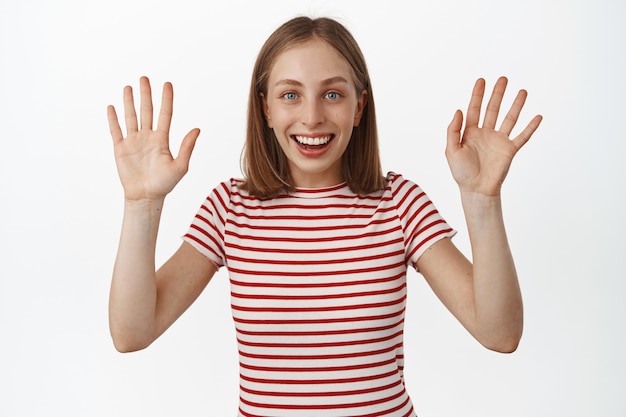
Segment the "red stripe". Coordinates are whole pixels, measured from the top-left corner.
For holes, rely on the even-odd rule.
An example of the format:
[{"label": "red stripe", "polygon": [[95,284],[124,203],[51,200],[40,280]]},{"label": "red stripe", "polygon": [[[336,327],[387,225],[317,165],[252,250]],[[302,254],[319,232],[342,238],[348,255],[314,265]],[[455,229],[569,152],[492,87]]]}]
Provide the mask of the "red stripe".
[{"label": "red stripe", "polygon": [[378,332],[391,329],[401,325],[404,323],[404,319],[403,319],[395,323],[384,326],[364,328],[358,328],[334,330],[306,331],[247,331],[237,328],[237,333],[244,335],[265,337],[270,336],[286,337],[303,336],[343,335],[349,334]]},{"label": "red stripe", "polygon": [[316,243],[332,241],[355,240],[366,238],[373,238],[390,234],[397,231],[402,231],[401,226],[396,225],[390,229],[360,234],[343,236],[323,237],[322,236],[313,238],[297,238],[290,236],[259,236],[239,234],[230,230],[226,230],[225,235],[228,236],[243,240],[280,242],[295,243]]},{"label": "red stripe", "polygon": [[383,337],[359,340],[353,340],[338,342],[305,343],[301,342],[295,343],[278,343],[256,342],[244,341],[238,338],[237,341],[240,345],[254,347],[267,348],[271,349],[278,348],[318,348],[320,349],[332,347],[356,346],[361,345],[378,343],[392,340],[403,335],[403,331],[401,330],[393,334]]},{"label": "red stripe", "polygon": [[308,360],[322,360],[343,359],[378,355],[388,353],[402,347],[402,342],[395,344],[395,345],[373,351],[355,352],[336,354],[305,355],[296,355],[256,354],[239,350],[239,354],[244,357],[247,357],[255,359],[278,360],[293,360],[297,361]]},{"label": "red stripe", "polygon": [[[245,246],[232,243],[226,242],[225,247],[241,251],[264,253],[298,254],[312,254],[319,253],[319,249],[303,249],[283,248],[279,247],[273,248],[265,248],[261,247]],[[404,239],[401,236],[387,241],[379,241],[374,243],[362,245],[339,247],[329,249],[325,249],[325,253],[333,253],[366,250],[382,247],[393,246],[391,245],[402,243]],[[316,239],[315,241],[320,241]]]},{"label": "red stripe", "polygon": [[208,246],[202,241],[193,235],[187,234],[184,236],[188,239],[192,240],[197,243],[203,247],[207,250],[214,254],[219,258],[222,258],[222,256],[214,251],[211,247]]},{"label": "red stripe", "polygon": [[398,292],[406,288],[406,283],[402,283],[401,285],[395,288],[372,291],[347,293],[327,294],[301,295],[289,295],[267,294],[245,294],[233,292],[231,290],[231,294],[234,298],[245,299],[280,300],[326,300],[330,299],[353,298],[390,294]]},{"label": "red stripe", "polygon": [[366,369],[380,367],[396,363],[397,359],[396,358],[393,358],[382,361],[369,363],[364,363],[356,365],[331,366],[317,367],[279,367],[257,366],[239,362],[242,368],[256,371],[269,372],[297,372],[295,373],[311,372],[315,373],[324,372],[353,371]]},{"label": "red stripe", "polygon": [[422,216],[423,211],[428,207],[434,206],[433,205],[431,201],[426,201],[422,206],[416,210],[414,214],[406,221],[407,227],[412,224],[415,219],[419,216],[421,216],[418,225],[423,222],[432,214],[437,212],[436,210],[432,210],[431,212],[427,214]]},{"label": "red stripe", "polygon": [[408,258],[411,259],[416,252],[424,245],[433,239],[441,235],[446,234],[452,232],[452,229],[444,229],[446,230],[442,230],[438,231],[424,239],[417,245],[415,247],[409,254]]},{"label": "red stripe", "polygon": [[277,283],[255,282],[247,282],[235,280],[231,277],[230,280],[231,284],[244,287],[256,287],[279,288],[317,288],[340,287],[358,285],[369,285],[390,282],[405,277],[405,271],[388,277],[369,279],[351,281],[331,282],[301,283]]},{"label": "red stripe", "polygon": [[363,407],[372,406],[392,401],[404,395],[404,388],[400,392],[388,397],[375,400],[361,402],[338,404],[310,404],[306,405],[294,404],[267,404],[254,402],[241,398],[241,400],[244,404],[260,408],[279,409],[302,410],[320,410],[339,409]]},{"label": "red stripe", "polygon": [[402,303],[406,300],[406,295],[404,295],[399,299],[385,302],[362,304],[334,306],[310,307],[254,307],[240,306],[233,304],[231,304],[233,310],[253,312],[272,312],[295,313],[325,312],[334,311],[356,310],[361,309],[370,309],[390,306]]},{"label": "red stripe", "polygon": [[229,272],[233,273],[251,276],[270,276],[293,277],[305,277],[328,276],[369,273],[374,272],[379,272],[405,266],[404,258],[403,261],[388,265],[384,265],[379,267],[362,268],[333,271],[313,271],[299,272],[293,271],[289,272],[281,271],[261,271],[247,270],[236,268],[229,266]]},{"label": "red stripe", "polygon": [[300,232],[332,231],[337,230],[361,229],[374,224],[385,224],[396,220],[395,216],[383,219],[373,220],[364,224],[347,224],[324,226],[317,225],[306,227],[285,226],[271,225],[254,225],[236,222],[230,218],[227,222],[238,229],[260,230],[277,231]]},{"label": "red stripe", "polygon": [[[280,203],[281,200],[299,200],[291,196],[281,198],[277,198],[269,202],[274,204],[252,205],[246,204],[246,200],[251,201],[248,199],[242,199],[239,201],[231,199],[230,204],[231,212],[235,212],[233,208],[240,208],[246,211],[257,210],[300,210],[304,209],[309,210],[325,210],[329,209],[333,210],[338,209],[342,210],[349,209],[375,209],[379,207],[381,201],[388,201],[391,197],[385,197],[370,199],[372,203],[370,204],[365,203],[361,204],[353,203],[346,204],[340,203],[314,203],[313,199],[305,200],[308,204],[285,203]],[[331,196],[324,196],[323,200],[329,200],[335,198]],[[347,199],[354,200],[353,196],[348,196]],[[263,201],[268,203],[268,200]]]},{"label": "red stripe", "polygon": [[205,230],[194,224],[193,223],[190,227],[190,228],[198,232],[205,237],[213,242],[216,247],[221,248],[221,242],[223,242],[223,236],[219,233],[220,232],[213,227],[215,226],[210,226],[210,228],[214,229],[216,234],[218,235],[220,239],[219,241]]},{"label": "red stripe", "polygon": [[252,383],[263,384],[297,385],[313,385],[336,384],[345,384],[372,381],[387,378],[398,374],[398,370],[393,370],[388,372],[380,374],[359,377],[347,378],[323,379],[307,380],[297,379],[272,379],[254,378],[241,375],[241,379]]},{"label": "red stripe", "polygon": [[366,256],[350,258],[330,259],[306,260],[301,259],[297,260],[260,259],[239,257],[232,255],[229,256],[229,261],[233,261],[245,263],[258,264],[287,265],[316,265],[339,264],[363,262],[382,259],[390,257],[400,256],[404,256],[404,250],[397,250],[397,251]]},{"label": "red stripe", "polygon": [[[355,415],[352,417],[377,417],[388,416],[392,413],[399,410],[407,405],[409,401],[408,396],[403,403],[398,406],[394,407],[390,409],[379,412],[362,415]],[[266,417],[266,416],[248,413],[239,408],[239,413],[244,417]],[[414,409],[412,406],[410,409],[403,417],[409,417],[414,415]]]},{"label": "red stripe", "polygon": [[282,397],[328,397],[347,396],[368,394],[376,392],[381,392],[395,387],[399,385],[402,386],[402,382],[399,380],[386,385],[356,390],[338,391],[314,392],[290,392],[268,391],[252,390],[254,389],[247,388],[240,385],[240,389],[245,392],[256,395]]},{"label": "red stripe", "polygon": [[[297,210],[302,211],[312,209],[331,209],[338,208],[342,210],[347,208],[352,209],[373,209],[373,212],[367,212],[360,214],[355,213],[331,214],[324,215],[317,213],[313,214],[309,213],[306,215],[263,215],[257,216],[246,213],[246,211],[238,211],[230,209],[231,214],[240,219],[272,221],[293,220],[313,221],[324,220],[333,220],[360,219],[370,219],[379,214],[395,211],[395,207],[379,207],[378,204],[372,205],[330,205],[303,206],[283,207],[279,207],[291,211]],[[256,210],[264,210],[268,207],[250,207],[237,203],[231,204],[236,207],[242,207],[246,210],[252,208]],[[274,205],[272,209],[277,208]]]},{"label": "red stripe", "polygon": [[403,315],[405,311],[405,307],[399,310],[389,314],[353,317],[330,318],[316,319],[295,319],[289,320],[285,319],[275,320],[252,320],[235,317],[233,318],[236,323],[251,324],[274,325],[292,325],[296,324],[300,325],[311,324],[321,324],[344,323],[370,321],[383,320]]},{"label": "red stripe", "polygon": [[[356,416],[354,417],[378,417],[387,416],[387,417],[391,415],[391,413],[395,412],[403,408],[408,404],[409,400],[408,396],[404,401],[404,402],[397,406],[387,410],[381,411],[383,412],[372,413],[364,415]],[[414,414],[414,409],[412,405],[410,409],[403,417],[409,417]]]},{"label": "red stripe", "polygon": [[[424,215],[412,228],[407,235],[412,236],[419,236],[419,232],[425,228],[429,223],[434,225],[438,224],[445,223],[438,215],[438,210],[434,209]],[[433,219],[434,216],[434,221]]]}]

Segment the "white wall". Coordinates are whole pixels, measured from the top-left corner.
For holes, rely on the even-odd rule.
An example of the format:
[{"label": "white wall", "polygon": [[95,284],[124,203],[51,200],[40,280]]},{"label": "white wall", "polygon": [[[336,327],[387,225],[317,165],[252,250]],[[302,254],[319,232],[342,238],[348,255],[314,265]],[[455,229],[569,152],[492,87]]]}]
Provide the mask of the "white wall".
[{"label": "white wall", "polygon": [[124,355],[115,352],[107,332],[108,287],[121,218],[122,194],[116,174],[105,113],[107,103],[121,107],[121,88],[147,74],[158,87],[166,80],[174,82],[176,97],[172,141],[176,149],[183,133],[196,125],[202,129],[189,174],[168,199],[159,242],[158,261],[162,263],[174,249],[203,198],[217,182],[238,174],[251,66],[264,39],[281,23],[297,14],[330,15],[343,21],[360,43],[370,66],[379,115],[384,168],[402,173],[424,186],[447,219],[462,232],[455,241],[467,251],[459,198],[444,158],[445,129],[456,107],[465,108],[475,77],[486,77],[490,88],[498,75],[509,75],[511,90],[526,88],[530,94],[521,124],[540,112],[546,120],[513,164],[504,191],[506,219],[526,302],[526,331],[518,352],[507,356],[484,351],[446,312],[417,274],[411,274],[406,334],[408,387],[420,416],[622,416],[626,414],[625,324],[623,258],[624,212],[626,85],[626,3],[617,1],[503,1],[493,0],[418,2],[310,1],[211,2],[189,1],[0,1],[0,262],[0,416],[221,416],[236,415],[238,372],[226,272],[220,272],[193,307],[160,339],[146,351]]}]

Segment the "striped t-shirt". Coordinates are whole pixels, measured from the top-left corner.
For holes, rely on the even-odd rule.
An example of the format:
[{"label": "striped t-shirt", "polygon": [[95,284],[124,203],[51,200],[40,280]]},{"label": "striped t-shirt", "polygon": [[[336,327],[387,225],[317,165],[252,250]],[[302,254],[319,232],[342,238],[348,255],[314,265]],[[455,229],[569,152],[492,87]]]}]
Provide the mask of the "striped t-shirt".
[{"label": "striped t-shirt", "polygon": [[207,197],[184,238],[219,267],[227,266],[231,287],[231,303],[238,344],[240,369],[240,393],[239,416],[338,416],[416,416],[406,390],[403,375],[403,330],[406,295],[406,271],[432,243],[455,234],[419,186],[391,172],[385,190],[365,196],[354,194],[346,184],[316,189],[301,189],[269,199],[255,198],[238,189],[239,180],[222,183]]}]

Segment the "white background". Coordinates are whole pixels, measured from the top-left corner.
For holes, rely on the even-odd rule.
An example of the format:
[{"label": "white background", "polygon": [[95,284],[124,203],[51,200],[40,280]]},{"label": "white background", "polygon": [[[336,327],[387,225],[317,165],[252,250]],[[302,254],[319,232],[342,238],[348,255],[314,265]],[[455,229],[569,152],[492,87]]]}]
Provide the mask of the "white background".
[{"label": "white background", "polygon": [[626,416],[625,310],[624,257],[626,81],[626,3],[620,1],[498,0],[394,2],[334,1],[156,1],[0,0],[0,416],[235,416],[237,407],[238,369],[226,271],[218,273],[202,296],[168,332],[145,351],[122,355],[113,350],[107,327],[108,288],[121,219],[122,193],[115,169],[105,110],[107,103],[121,108],[121,88],[148,74],[158,94],[163,81],[173,81],[176,94],[172,141],[175,151],[185,131],[197,126],[203,129],[188,174],[167,200],[156,259],[160,264],[174,251],[203,198],[219,181],[240,175],[239,158],[244,136],[246,103],[252,65],[263,41],[280,23],[299,14],[337,17],[355,34],[369,63],[378,113],[384,169],[400,172],[421,185],[460,234],[454,239],[466,253],[468,246],[459,199],[444,158],[445,129],[456,108],[465,108],[475,78],[486,77],[490,89],[499,75],[510,76],[509,102],[517,89],[526,88],[530,95],[520,123],[540,112],[546,118],[537,133],[516,158],[504,188],[505,216],[525,298],[526,328],[519,350],[511,355],[498,355],[479,346],[439,303],[416,272],[411,274],[406,328],[407,386],[420,416]]}]

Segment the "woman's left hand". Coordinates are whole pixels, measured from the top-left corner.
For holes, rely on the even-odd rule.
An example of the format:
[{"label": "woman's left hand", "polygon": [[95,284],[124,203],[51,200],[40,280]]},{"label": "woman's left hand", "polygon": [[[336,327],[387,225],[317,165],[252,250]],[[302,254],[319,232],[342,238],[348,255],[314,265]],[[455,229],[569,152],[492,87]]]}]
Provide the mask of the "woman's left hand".
[{"label": "woman's left hand", "polygon": [[538,127],[542,119],[539,115],[534,117],[520,134],[511,140],[510,136],[526,100],[527,93],[524,89],[519,92],[499,129],[496,131],[496,124],[503,96],[506,90],[507,80],[504,76],[497,81],[487,107],[482,126],[479,126],[482,102],[485,91],[485,79],[477,80],[474,87],[468,109],[465,130],[461,133],[463,122],[463,112],[457,110],[452,121],[448,127],[447,136],[446,157],[453,176],[462,193],[476,193],[488,196],[499,196],[502,183],[506,176],[513,158],[517,152],[530,138]]}]

